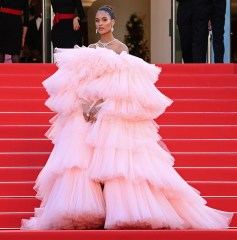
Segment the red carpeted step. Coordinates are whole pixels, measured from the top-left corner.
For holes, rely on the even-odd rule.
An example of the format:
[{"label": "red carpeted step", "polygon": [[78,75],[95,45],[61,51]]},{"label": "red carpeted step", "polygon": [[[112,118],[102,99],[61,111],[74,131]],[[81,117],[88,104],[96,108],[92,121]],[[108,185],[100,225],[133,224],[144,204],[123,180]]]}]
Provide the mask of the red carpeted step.
[{"label": "red carpeted step", "polygon": [[[162,73],[183,74],[183,73],[190,74],[231,74],[236,73],[236,68],[235,64],[165,64],[159,63],[156,65],[162,68]],[[36,73],[41,74],[54,73],[57,69],[56,65],[47,63],[45,64],[36,64],[38,63],[30,64],[31,63],[26,64],[22,63],[23,64],[0,64],[0,72],[13,72],[16,74],[24,74],[29,73],[34,74]]]},{"label": "red carpeted step", "polygon": [[168,74],[167,73],[176,75],[183,74],[192,74],[192,76],[198,74],[203,74],[207,75],[212,74],[210,75],[217,74],[233,74],[237,72],[235,64],[159,64],[158,62],[157,66],[162,68],[162,73]]},{"label": "red carpeted step", "polygon": [[43,124],[47,125],[49,124],[49,120],[56,114],[52,112],[0,112],[0,125],[28,125],[43,125]]},{"label": "red carpeted step", "polygon": [[[236,152],[237,146],[237,139],[210,139],[212,140],[206,139],[165,139],[164,142],[167,146],[171,152]],[[50,152],[53,146],[50,140],[44,139],[0,139],[0,151],[5,152]]]},{"label": "red carpeted step", "polygon": [[173,104],[169,107],[167,108],[167,112],[237,112],[237,100],[231,100],[233,99],[228,100],[210,99],[212,100],[206,99],[185,99],[179,100],[181,99],[175,99]]},{"label": "red carpeted step", "polygon": [[[187,181],[237,181],[237,167],[223,167],[219,168],[207,167],[192,167],[194,168],[186,167],[175,167],[176,171]],[[42,168],[40,167],[3,167],[1,168],[0,169],[0,182],[7,182],[28,181],[35,181],[35,180]]]},{"label": "red carpeted step", "polygon": [[43,167],[10,167],[12,168],[5,167],[1,167],[0,170],[0,182],[18,182],[31,181],[35,181],[38,175],[42,168]]},{"label": "red carpeted step", "polygon": [[163,124],[172,125],[224,125],[237,125],[237,116],[235,112],[231,113],[232,112],[166,112],[160,116],[156,119],[156,122],[161,125]]},{"label": "red carpeted step", "polygon": [[28,166],[26,167],[44,166],[49,156],[49,153],[45,152],[0,152],[0,166],[3,167],[23,167]]},{"label": "red carpeted step", "polygon": [[52,230],[48,231],[46,230],[30,231],[8,230],[0,232],[0,236],[1,240],[13,240],[17,239],[32,240],[43,240],[47,239],[54,240],[76,240],[80,239],[85,240],[123,240],[121,239],[130,240],[148,240],[146,239],[153,240],[191,240],[189,239],[196,240],[204,239],[211,240],[236,240],[237,234],[237,230],[233,229],[223,230],[194,230],[190,229],[188,230],[130,230],[72,230]]},{"label": "red carpeted step", "polygon": [[[30,212],[35,209],[33,208],[38,208],[40,205],[40,200],[39,200],[35,198],[0,198],[0,212]],[[237,198],[225,198],[211,197],[207,197],[209,198],[205,198],[207,202],[207,206],[221,210],[226,211],[233,212],[235,209],[236,204],[237,206]]]},{"label": "red carpeted step", "polygon": [[45,139],[0,139],[0,152],[48,152],[52,151],[53,145],[49,140]]},{"label": "red carpeted step", "polygon": [[[223,181],[190,181],[187,183],[199,191],[201,196],[221,196],[226,197],[237,196],[237,182]],[[0,197],[34,197],[36,194],[35,190],[33,189],[34,185],[34,181],[30,182],[0,182]]]},{"label": "red carpeted step", "polygon": [[221,198],[223,197],[217,198],[219,197],[206,197],[205,199],[207,202],[207,206],[217,209],[230,212],[235,212],[236,210],[237,201],[237,197]]},{"label": "red carpeted step", "polygon": [[236,79],[237,75],[216,74],[210,75],[205,75],[199,74],[191,75],[186,73],[181,75],[167,74],[160,75],[158,80],[155,85],[159,88],[162,87],[175,87],[173,86],[180,87],[236,87],[237,85]]},{"label": "red carpeted step", "polygon": [[[33,189],[34,185],[34,182],[0,182],[0,197],[32,197],[36,195],[36,191]],[[33,209],[29,210],[32,211],[32,210]]]},{"label": "red carpeted step", "polygon": [[[190,167],[235,167],[237,164],[237,153],[174,153],[172,154],[175,159],[175,166],[178,167],[185,167],[183,166]],[[41,152],[37,152],[33,153],[29,152],[23,153],[25,152],[6,153],[2,152],[0,155],[0,166],[5,167],[11,167],[26,166],[30,167],[39,166],[44,166],[48,158],[50,153]]]},{"label": "red carpeted step", "polygon": [[[10,228],[19,229],[21,225],[21,220],[24,219],[28,219],[34,215],[31,213],[1,213],[0,216],[0,229],[6,229]],[[15,239],[19,239],[19,234],[18,237]],[[1,235],[1,230],[0,233]],[[0,239],[2,240],[2,238]]]},{"label": "red carpeted step", "polygon": [[53,74],[57,69],[56,65],[54,64],[48,64],[50,63],[42,64],[43,63],[38,64],[32,63],[34,64],[29,63],[25,64],[23,63],[19,63],[21,64],[0,64],[0,73],[4,74],[13,73],[16,75],[22,74],[25,75],[31,74],[34,75],[42,74],[41,75],[47,74],[45,75]]},{"label": "red carpeted step", "polygon": [[50,126],[48,125],[7,125],[0,125],[0,138],[46,138],[45,135]]},{"label": "red carpeted step", "polygon": [[[235,99],[237,95],[237,87],[160,87],[159,90],[164,94],[172,99]],[[3,99],[45,99],[49,97],[46,91],[43,87],[0,87],[0,98]]]},{"label": "red carpeted step", "polygon": [[[169,108],[168,106],[167,112],[237,112],[237,100],[201,100],[199,99],[195,100],[175,99],[173,104]],[[0,112],[35,112],[37,111],[46,112],[50,110],[44,105],[45,100],[41,99],[24,99],[16,100],[18,99],[13,100],[9,99],[0,99]]]},{"label": "red carpeted step", "polygon": [[[182,125],[180,126],[161,126],[159,130],[159,134],[165,139],[202,139],[206,138],[211,139],[235,139],[237,135],[237,125],[218,126],[218,125],[214,126],[210,125],[211,126],[188,126]],[[45,138],[45,134],[51,125],[0,125],[0,138]]]},{"label": "red carpeted step", "polygon": [[[230,197],[235,196],[235,200],[236,202],[237,192],[237,182],[235,181],[232,182],[228,181],[224,182],[220,181],[214,181],[210,182],[206,181],[192,181],[188,182],[190,185],[199,191],[201,196],[221,196]],[[235,209],[231,211],[236,211],[236,209]]]},{"label": "red carpeted step", "polygon": [[196,166],[205,167],[233,167],[237,166],[237,156],[236,152],[230,153],[204,153],[200,152],[200,153],[185,152],[183,153],[174,153],[172,154],[175,159],[175,166],[178,167],[198,167]]},{"label": "red carpeted step", "polygon": [[0,98],[3,99],[44,99],[48,98],[48,94],[47,93],[43,87],[0,87]]},{"label": "red carpeted step", "polygon": [[176,170],[180,175],[183,178],[187,181],[237,181],[237,167],[222,167],[218,168],[210,167],[192,167],[194,168],[186,167],[175,167]]},{"label": "red carpeted step", "polygon": [[218,139],[235,139],[237,135],[237,125],[224,125],[226,126],[220,125],[200,125],[193,125],[189,126],[185,125],[162,125],[159,130],[159,134],[165,139]]},{"label": "red carpeted step", "polygon": [[39,75],[41,74],[22,74],[18,75],[9,73],[11,74],[0,74],[0,87],[42,87],[42,82],[50,76],[52,74]]},{"label": "red carpeted step", "polygon": [[237,146],[237,139],[164,139],[164,143],[167,145],[168,149],[172,152],[236,152]]},{"label": "red carpeted step", "polygon": [[173,99],[236,99],[237,93],[237,85],[236,83],[236,87],[187,87],[160,87],[159,90],[164,94],[170,98]]},{"label": "red carpeted step", "polygon": [[19,198],[0,198],[0,212],[31,212],[36,208],[40,206],[40,200],[39,200],[35,198],[26,198],[23,197]]},{"label": "red carpeted step", "polygon": [[45,101],[46,100],[40,99],[0,99],[0,112],[49,112],[50,110],[44,105]]}]

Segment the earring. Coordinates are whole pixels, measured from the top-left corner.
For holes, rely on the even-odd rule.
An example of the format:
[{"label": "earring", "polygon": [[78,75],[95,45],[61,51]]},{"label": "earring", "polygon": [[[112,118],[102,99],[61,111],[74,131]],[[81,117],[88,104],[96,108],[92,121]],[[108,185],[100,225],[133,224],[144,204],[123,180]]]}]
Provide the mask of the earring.
[{"label": "earring", "polygon": [[96,28],[96,33],[97,35],[98,31]]},{"label": "earring", "polygon": [[114,32],[114,27],[112,25],[111,32]]}]

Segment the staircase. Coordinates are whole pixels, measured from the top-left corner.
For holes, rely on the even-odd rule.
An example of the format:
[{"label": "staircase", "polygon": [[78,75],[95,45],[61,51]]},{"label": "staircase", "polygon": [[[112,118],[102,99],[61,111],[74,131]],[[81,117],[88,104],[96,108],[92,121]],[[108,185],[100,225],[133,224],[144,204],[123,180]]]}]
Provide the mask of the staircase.
[{"label": "staircase", "polygon": [[207,231],[188,230],[182,231],[169,230],[149,231],[35,231],[19,231],[20,223],[22,218],[28,218],[33,215],[34,208],[40,205],[40,201],[34,198],[35,193],[32,188],[36,177],[46,162],[52,147],[50,141],[45,138],[44,134],[49,127],[49,119],[55,115],[44,106],[45,100],[48,96],[42,86],[42,81],[55,72],[57,68],[52,64],[0,64],[0,230],[0,240],[19,239],[92,239],[130,239],[135,238],[139,240],[146,239],[171,239],[180,240],[204,238],[210,240],[229,239],[237,239],[237,66],[233,64],[221,64],[203,65],[159,64],[163,69],[156,87],[166,95],[175,101],[157,121],[160,126],[159,132],[175,159],[175,168],[183,178],[200,191],[202,196],[207,200],[209,206],[222,210],[236,212],[229,230]]}]

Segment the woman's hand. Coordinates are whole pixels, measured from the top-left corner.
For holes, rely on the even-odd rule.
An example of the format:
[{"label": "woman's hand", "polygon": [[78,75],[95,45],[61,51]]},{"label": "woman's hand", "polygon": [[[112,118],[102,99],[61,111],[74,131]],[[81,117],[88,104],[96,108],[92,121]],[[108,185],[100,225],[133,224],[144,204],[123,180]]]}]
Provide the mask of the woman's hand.
[{"label": "woman's hand", "polygon": [[94,102],[89,108],[88,103],[89,102],[84,102],[83,107],[83,113],[84,119],[88,122],[92,122],[92,123],[96,121],[96,116],[100,108],[100,106],[98,109],[98,105],[102,103],[104,101],[101,99],[99,100]]},{"label": "woman's hand", "polygon": [[73,28],[76,32],[77,31],[80,29],[80,25],[79,22],[80,18],[79,17],[75,17],[73,20]]},{"label": "woman's hand", "polygon": [[96,121],[96,115],[98,111],[97,109],[93,107],[94,108],[92,108],[89,110],[83,112],[83,115],[86,121],[88,122],[92,122],[92,123]]}]

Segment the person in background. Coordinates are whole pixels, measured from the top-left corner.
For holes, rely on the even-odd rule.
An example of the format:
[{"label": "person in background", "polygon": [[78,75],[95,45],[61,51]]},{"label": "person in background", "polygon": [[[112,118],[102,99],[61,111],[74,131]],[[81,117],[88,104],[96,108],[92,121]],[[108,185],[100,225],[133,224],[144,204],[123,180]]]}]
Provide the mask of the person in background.
[{"label": "person in background", "polygon": [[11,55],[12,63],[20,63],[20,56],[21,50],[24,46],[29,20],[29,7],[28,0],[1,0],[0,3],[0,59],[0,63],[4,63],[5,59],[5,54]]},{"label": "person in background", "polygon": [[192,2],[193,6],[193,49],[192,47],[193,53],[193,63],[206,63],[206,59],[207,51],[209,27],[211,23],[213,39],[214,61],[216,63],[224,63],[224,28],[225,22],[226,4],[226,0],[194,0],[190,2]]},{"label": "person in background", "polygon": [[192,0],[176,0],[179,2],[177,12],[177,23],[179,31],[181,47],[182,57],[184,63],[192,63],[193,61],[192,47],[193,33],[193,15],[192,4]]},{"label": "person in background", "polygon": [[51,2],[54,14],[55,14],[53,22],[53,25],[51,33],[51,38],[53,46],[53,48],[72,48],[76,45],[81,45],[80,42],[80,22],[85,16],[85,15],[81,0],[51,0]]},{"label": "person in background", "polygon": [[43,45],[42,38],[42,1],[40,0],[36,0],[31,2],[30,7],[30,12],[33,17],[29,22],[28,30],[26,36],[25,46],[24,53],[25,51],[26,62],[35,62],[39,63],[42,62],[42,43]]}]

